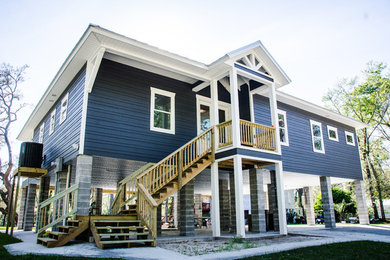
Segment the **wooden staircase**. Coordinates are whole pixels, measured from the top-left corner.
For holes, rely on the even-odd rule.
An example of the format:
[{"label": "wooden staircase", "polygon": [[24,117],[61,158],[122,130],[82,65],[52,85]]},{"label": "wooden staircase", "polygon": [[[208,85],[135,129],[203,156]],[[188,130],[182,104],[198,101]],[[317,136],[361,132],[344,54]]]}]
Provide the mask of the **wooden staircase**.
[{"label": "wooden staircase", "polygon": [[67,220],[67,225],[58,227],[58,231],[50,231],[47,236],[48,237],[38,237],[37,242],[39,244],[41,244],[49,248],[54,247],[62,246],[66,244],[70,241],[74,239],[88,229],[89,225],[88,220]]}]

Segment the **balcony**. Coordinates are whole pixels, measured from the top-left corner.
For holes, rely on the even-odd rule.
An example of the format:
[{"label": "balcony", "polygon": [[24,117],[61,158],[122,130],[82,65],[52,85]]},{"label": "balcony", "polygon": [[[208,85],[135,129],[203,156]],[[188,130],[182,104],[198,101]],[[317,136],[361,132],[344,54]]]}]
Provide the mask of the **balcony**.
[{"label": "balcony", "polygon": [[[243,120],[240,120],[240,141],[241,145],[258,149],[270,151],[276,151],[276,147],[275,128],[258,124]],[[218,133],[218,148],[228,147],[226,146],[232,145],[232,121],[228,121],[217,125]]]}]

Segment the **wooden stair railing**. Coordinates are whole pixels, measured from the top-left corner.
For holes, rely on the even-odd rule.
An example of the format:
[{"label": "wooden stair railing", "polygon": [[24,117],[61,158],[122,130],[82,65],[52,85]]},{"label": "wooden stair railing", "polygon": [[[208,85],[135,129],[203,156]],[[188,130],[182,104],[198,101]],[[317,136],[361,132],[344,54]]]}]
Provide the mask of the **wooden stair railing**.
[{"label": "wooden stair railing", "polygon": [[44,232],[51,227],[64,220],[71,216],[76,214],[77,206],[78,184],[76,184],[67,189],[44,201],[38,205],[38,214],[37,227],[36,229],[39,236]]},{"label": "wooden stair railing", "polygon": [[155,164],[153,163],[147,163],[124,179],[118,183],[118,186],[116,194],[114,198],[114,201],[111,208],[112,208],[112,212],[113,214],[117,214],[121,212],[121,210],[124,210],[127,205],[131,204],[135,204],[135,200],[137,195],[137,177],[149,168],[153,166]]},{"label": "wooden stair railing", "polygon": [[276,151],[276,143],[275,128],[258,124],[244,120],[240,120],[240,126],[241,144],[261,149],[272,151]]}]

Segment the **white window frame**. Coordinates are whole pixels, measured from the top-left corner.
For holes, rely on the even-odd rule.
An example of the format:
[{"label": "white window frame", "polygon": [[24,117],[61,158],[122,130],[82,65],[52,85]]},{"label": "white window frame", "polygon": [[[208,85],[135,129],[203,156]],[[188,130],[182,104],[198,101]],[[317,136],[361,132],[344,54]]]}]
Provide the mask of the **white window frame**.
[{"label": "white window frame", "polygon": [[44,133],[44,129],[45,123],[43,122],[40,127],[39,130],[39,136],[38,141],[39,143],[43,143]]},{"label": "white window frame", "polygon": [[[279,114],[280,114],[284,116],[284,122],[285,128],[284,126],[285,132],[285,142],[283,142],[280,140],[281,145],[289,146],[288,129],[287,124],[287,120],[286,111],[284,111],[279,109],[277,110],[278,118],[278,122],[277,122],[279,125]],[[280,129],[281,129],[280,125],[279,128]],[[280,133],[279,134],[280,136]]]},{"label": "white window frame", "polygon": [[[319,122],[318,121],[310,120],[310,124],[312,140],[313,151],[318,153],[322,153],[325,154],[324,140],[323,137],[322,128],[322,124]],[[313,125],[319,125],[320,129],[321,137],[321,142],[322,150],[317,150],[315,147],[314,136],[315,138],[313,131]]]},{"label": "white window frame", "polygon": [[[345,131],[345,136],[346,142],[348,145],[355,146],[355,142],[354,133],[347,131]],[[352,138],[352,143],[348,142],[347,136],[350,135]]]},{"label": "white window frame", "polygon": [[[175,134],[175,97],[176,93],[151,87],[150,88],[151,92],[150,113],[150,130],[165,133],[171,134]],[[170,123],[171,129],[167,129],[156,127],[154,125],[155,98],[155,94],[157,94],[165,96],[170,98],[171,100],[170,119]],[[168,113],[169,112],[163,111],[164,113]]]},{"label": "white window frame", "polygon": [[[336,141],[338,142],[339,140],[337,128],[332,126],[327,125],[328,135],[329,140]],[[334,130],[336,134],[336,138],[331,137],[330,133],[331,129],[333,132]]]},{"label": "white window frame", "polygon": [[[69,93],[67,93],[61,101],[60,117],[59,124],[60,125],[65,121],[67,117],[67,113],[69,104]],[[62,105],[66,102],[66,106]]]},{"label": "white window frame", "polygon": [[50,122],[49,135],[50,135],[54,132],[55,126],[56,109],[57,108],[54,108],[54,109],[51,113],[50,118]]}]

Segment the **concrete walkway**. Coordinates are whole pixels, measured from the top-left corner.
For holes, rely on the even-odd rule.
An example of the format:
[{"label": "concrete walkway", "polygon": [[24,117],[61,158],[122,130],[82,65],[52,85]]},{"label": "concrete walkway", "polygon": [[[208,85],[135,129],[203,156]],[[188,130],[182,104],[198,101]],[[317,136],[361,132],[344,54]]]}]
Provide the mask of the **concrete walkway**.
[{"label": "concrete walkway", "polygon": [[35,254],[51,254],[71,256],[106,257],[132,259],[206,259],[234,259],[283,251],[298,248],[340,242],[364,240],[378,241],[390,243],[390,227],[384,226],[337,225],[334,230],[325,229],[323,225],[311,227],[302,225],[303,226],[288,226],[289,234],[321,237],[321,239],[313,240],[309,239],[304,241],[289,243],[271,244],[267,246],[236,251],[227,251],[223,252],[191,257],[158,247],[146,247],[123,249],[110,249],[102,250],[96,247],[94,243],[74,243],[66,246],[55,248],[47,248],[41,245],[36,244],[36,233],[16,231],[14,235],[24,242],[4,246],[12,255],[26,254],[30,253]]}]

